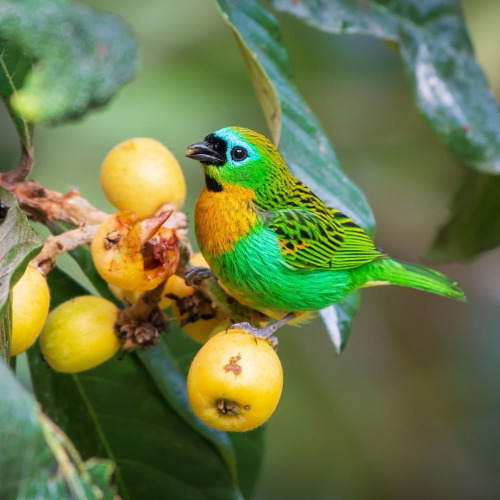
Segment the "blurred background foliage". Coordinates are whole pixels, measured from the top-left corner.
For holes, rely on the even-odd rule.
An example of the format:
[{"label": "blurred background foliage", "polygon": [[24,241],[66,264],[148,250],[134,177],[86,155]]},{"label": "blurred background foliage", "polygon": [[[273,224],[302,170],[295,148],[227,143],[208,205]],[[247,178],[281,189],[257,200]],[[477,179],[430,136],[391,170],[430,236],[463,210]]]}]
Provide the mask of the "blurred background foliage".
[{"label": "blurred background foliage", "polygon": [[[500,248],[480,255],[468,263],[433,266],[458,280],[468,296],[466,305],[407,289],[388,287],[365,290],[347,350],[338,358],[319,320],[303,327],[282,329],[279,353],[284,366],[285,386],[281,402],[268,427],[267,455],[256,498],[499,498],[500,492],[500,365]],[[122,89],[109,105],[89,114],[80,121],[56,127],[37,126],[35,134],[36,165],[33,176],[44,185],[62,192],[76,186],[97,207],[112,211],[100,190],[98,179],[101,160],[116,143],[134,136],[151,136],[165,143],[180,160],[189,186],[185,210],[192,219],[194,203],[203,183],[199,167],[184,158],[185,147],[208,133],[225,125],[239,125],[269,133],[233,36],[212,2],[132,1],[93,0],[90,5],[119,14],[132,25],[140,44],[142,67],[136,79]],[[396,258],[418,262],[429,246],[438,227],[447,220],[450,203],[464,173],[416,111],[397,56],[379,41],[362,36],[334,37],[309,28],[288,16],[278,15],[298,88],[319,118],[336,151],[345,171],[365,193],[377,218],[376,243]],[[476,52],[497,98],[500,94],[499,30],[500,4],[497,0],[466,0],[462,3]],[[2,104],[0,126],[1,170],[12,168],[18,160],[18,137]],[[77,273],[66,258],[66,268]]]}]

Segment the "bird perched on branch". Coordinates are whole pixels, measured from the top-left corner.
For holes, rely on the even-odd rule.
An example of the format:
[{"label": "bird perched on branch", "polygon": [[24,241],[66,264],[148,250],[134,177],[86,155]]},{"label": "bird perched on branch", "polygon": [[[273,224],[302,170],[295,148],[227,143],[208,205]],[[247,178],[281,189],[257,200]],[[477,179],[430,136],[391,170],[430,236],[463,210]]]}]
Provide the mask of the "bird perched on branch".
[{"label": "bird perched on branch", "polygon": [[273,144],[259,133],[241,127],[227,127],[206,136],[204,141],[188,147],[186,156],[202,162],[205,178],[205,186],[198,198],[195,210],[195,230],[200,249],[217,279],[239,301],[279,321],[263,329],[258,329],[249,324],[237,325],[258,336],[277,342],[273,335],[280,326],[306,313],[320,310],[334,303],[340,302],[350,293],[359,288],[377,285],[394,284],[406,286],[465,301],[465,295],[457,285],[441,273],[416,264],[405,263],[393,259],[376,247],[370,236],[350,218],[335,208],[330,208],[289,171],[283,159]]}]

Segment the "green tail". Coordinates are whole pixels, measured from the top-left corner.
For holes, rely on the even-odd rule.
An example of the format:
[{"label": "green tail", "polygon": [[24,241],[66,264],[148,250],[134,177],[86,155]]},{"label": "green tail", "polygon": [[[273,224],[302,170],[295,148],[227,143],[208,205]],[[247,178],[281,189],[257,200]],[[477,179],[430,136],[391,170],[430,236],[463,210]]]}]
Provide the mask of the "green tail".
[{"label": "green tail", "polygon": [[363,286],[368,286],[378,284],[377,282],[388,282],[402,286],[406,286],[440,295],[462,301],[466,300],[464,292],[458,287],[457,283],[452,281],[443,274],[420,265],[393,260],[388,258],[374,261],[367,265],[370,269],[370,280]]}]

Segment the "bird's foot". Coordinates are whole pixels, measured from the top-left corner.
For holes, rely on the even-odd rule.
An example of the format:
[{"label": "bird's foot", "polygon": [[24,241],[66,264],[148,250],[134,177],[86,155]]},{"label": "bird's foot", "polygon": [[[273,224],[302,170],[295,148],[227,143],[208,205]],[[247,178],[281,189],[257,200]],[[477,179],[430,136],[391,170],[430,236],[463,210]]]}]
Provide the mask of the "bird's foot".
[{"label": "bird's foot", "polygon": [[266,340],[276,351],[278,346],[278,339],[274,334],[278,328],[274,328],[275,324],[269,326],[264,328],[257,328],[253,326],[248,322],[243,322],[234,324],[228,327],[227,330],[236,329],[240,329],[244,331],[253,335],[257,343],[258,338]]},{"label": "bird's foot", "polygon": [[209,268],[201,266],[195,266],[188,270],[185,275],[185,281],[186,285],[190,286],[195,285],[200,285],[201,281],[212,277],[214,276],[212,271]]},{"label": "bird's foot", "polygon": [[234,324],[229,327],[228,326],[228,330],[237,328],[249,333],[253,335],[257,342],[257,338],[261,338],[268,341],[271,346],[276,350],[278,346],[278,339],[274,334],[279,328],[295,317],[295,313],[291,312],[284,317],[274,323],[263,328],[257,328],[246,322]]}]

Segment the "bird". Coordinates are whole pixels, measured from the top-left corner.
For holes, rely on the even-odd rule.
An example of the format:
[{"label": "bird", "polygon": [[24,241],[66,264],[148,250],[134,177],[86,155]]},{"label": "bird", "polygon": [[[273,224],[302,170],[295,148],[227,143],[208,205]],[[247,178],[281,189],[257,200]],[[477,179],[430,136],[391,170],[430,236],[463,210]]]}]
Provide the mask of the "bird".
[{"label": "bird", "polygon": [[[395,284],[409,287],[464,301],[465,295],[458,285],[442,274],[421,265],[395,260],[375,245],[373,239],[346,214],[327,205],[290,171],[278,150],[264,135],[243,127],[229,126],[207,135],[203,141],[190,145],[185,152],[187,157],[201,162],[206,184],[196,202],[194,216],[195,235],[201,252],[221,286],[240,302],[276,320],[269,326],[259,328],[246,322],[233,325],[277,345],[276,332],[282,325],[311,317],[315,312],[342,301],[355,290],[369,286]],[[191,275],[208,276],[207,269],[193,268]]]}]

